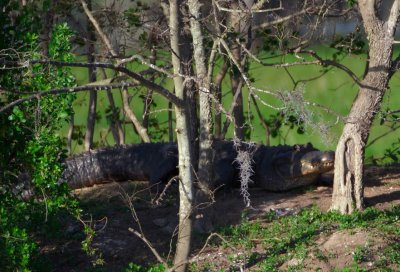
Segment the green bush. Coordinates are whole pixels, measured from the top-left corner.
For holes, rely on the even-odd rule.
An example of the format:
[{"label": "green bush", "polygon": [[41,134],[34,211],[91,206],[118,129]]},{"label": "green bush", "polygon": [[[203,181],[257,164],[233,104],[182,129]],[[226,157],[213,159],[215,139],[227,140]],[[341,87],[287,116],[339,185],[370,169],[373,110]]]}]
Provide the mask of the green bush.
[{"label": "green bush", "polygon": [[[69,93],[56,96],[49,96],[23,102],[20,106],[15,106],[10,110],[0,114],[0,267],[0,271],[30,271],[36,247],[31,235],[40,231],[47,222],[49,217],[57,214],[60,210],[65,209],[75,214],[79,213],[76,203],[70,196],[67,186],[60,186],[58,182],[63,170],[62,161],[66,156],[63,138],[57,133],[72,111],[72,103],[75,96]],[[75,80],[68,68],[59,68],[40,64],[36,64],[28,67],[5,71],[0,76],[0,83],[2,88],[12,91],[0,97],[0,107],[34,92],[45,91],[56,88],[74,86]],[[72,33],[66,24],[61,24],[54,28],[49,45],[49,57],[56,60],[69,61],[73,59],[70,53],[70,40]],[[18,38],[22,39],[23,46],[8,52],[15,52],[5,55],[12,61],[21,56],[28,59],[38,59],[42,57],[38,49],[38,35],[33,32],[24,32],[24,36]],[[32,14],[29,9],[23,9],[17,20],[23,22]],[[17,189],[21,185],[23,190],[29,188],[29,196],[25,200]],[[8,50],[14,45],[11,41],[15,36],[10,36],[10,43],[4,43]]]}]

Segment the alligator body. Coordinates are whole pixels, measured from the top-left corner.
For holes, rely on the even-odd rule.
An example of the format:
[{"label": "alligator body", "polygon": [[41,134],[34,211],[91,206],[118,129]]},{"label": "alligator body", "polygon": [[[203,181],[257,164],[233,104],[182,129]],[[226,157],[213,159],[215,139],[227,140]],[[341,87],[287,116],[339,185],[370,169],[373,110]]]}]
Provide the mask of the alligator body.
[{"label": "alligator body", "polygon": [[169,179],[178,174],[178,152],[176,144],[170,143],[144,143],[142,144],[121,146],[101,149],[85,152],[79,155],[67,159],[65,163],[66,168],[63,174],[62,181],[65,181],[73,189],[93,186],[95,184],[107,183],[114,181],[141,180],[148,180],[152,186],[157,184],[166,182]]},{"label": "alligator body", "polygon": [[[72,189],[87,187],[98,184],[114,181],[139,180],[148,180],[151,186],[160,183],[165,183],[172,177],[178,174],[178,152],[176,144],[166,143],[149,143],[147,144],[130,145],[119,147],[107,148],[83,153],[67,160],[63,178]],[[245,150],[249,149],[252,154],[252,168],[254,172],[252,178],[254,185],[272,191],[284,191],[312,184],[316,182],[321,174],[333,169],[334,151],[320,151],[314,148],[311,144],[290,146],[277,146],[273,147],[260,145],[253,145],[242,143],[239,149]],[[239,183],[239,166],[237,160],[237,149],[231,141],[216,141],[213,146],[215,156],[213,167],[213,184],[216,188],[221,186],[232,187]]]}]

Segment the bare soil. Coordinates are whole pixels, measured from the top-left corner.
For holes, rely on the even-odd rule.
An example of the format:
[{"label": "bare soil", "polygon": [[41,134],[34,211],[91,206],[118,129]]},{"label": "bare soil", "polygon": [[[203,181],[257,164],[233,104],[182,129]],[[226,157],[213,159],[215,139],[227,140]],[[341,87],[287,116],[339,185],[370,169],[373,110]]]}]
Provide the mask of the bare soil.
[{"label": "bare soil", "polygon": [[[101,253],[105,262],[98,271],[122,271],[131,262],[143,265],[148,265],[157,262],[147,245],[130,232],[129,227],[138,230],[142,229],[147,238],[163,257],[173,257],[174,231],[176,227],[178,209],[177,202],[173,194],[165,199],[161,206],[153,206],[149,200],[149,194],[147,190],[140,190],[147,184],[143,182],[126,182],[105,184],[79,190],[75,192],[82,201],[86,215],[84,219],[97,231],[92,243],[93,248],[97,249],[97,254]],[[307,206],[316,205],[323,211],[328,211],[331,201],[332,188],[328,186],[314,186],[308,188],[282,193],[273,193],[254,188],[250,190],[251,208],[246,208],[238,191],[220,193],[217,197],[215,226],[223,226],[237,224],[242,221],[244,216],[251,221],[263,216],[267,212],[273,210],[280,216],[292,213]],[[356,248],[368,244],[377,251],[391,241],[364,230],[349,231],[343,230],[326,236],[320,235],[313,246],[312,252],[317,252],[334,257],[326,260],[312,254],[305,260],[299,260],[295,258],[282,265],[281,269],[285,269],[301,261],[305,267],[304,271],[329,271],[351,265],[352,260],[352,254]],[[82,230],[82,223],[66,218],[62,225],[63,232],[62,237],[55,240],[41,241],[40,251],[51,261],[49,265],[51,271],[92,271],[91,259],[81,250],[81,242],[84,236]],[[386,209],[400,204],[400,165],[391,167],[368,167],[365,176],[366,180],[365,195],[366,204],[381,209]],[[195,233],[193,256],[196,261],[200,262],[205,261],[213,263],[215,268],[223,267],[232,269],[232,265],[227,262],[225,249],[217,247],[208,247],[198,254],[208,236]],[[369,270],[374,268],[374,255],[362,266]],[[128,207],[131,202],[134,210]],[[137,215],[140,225],[135,219]]]}]

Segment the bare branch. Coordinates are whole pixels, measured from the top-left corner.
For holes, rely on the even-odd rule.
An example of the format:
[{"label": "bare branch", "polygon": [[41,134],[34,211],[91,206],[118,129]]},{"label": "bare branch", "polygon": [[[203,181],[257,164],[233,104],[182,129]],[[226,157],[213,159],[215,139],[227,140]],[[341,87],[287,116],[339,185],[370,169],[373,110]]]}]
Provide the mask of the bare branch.
[{"label": "bare branch", "polygon": [[[378,20],[375,13],[375,4],[376,0],[359,0],[358,5],[359,3],[360,8],[360,12],[363,18],[364,24],[365,25],[377,25],[378,21]],[[372,33],[371,34],[372,28],[365,28],[365,30],[369,39],[369,37]]]},{"label": "bare branch", "polygon": [[312,56],[318,60],[320,65],[325,66],[333,66],[340,69],[345,72],[354,80],[357,85],[362,86],[362,83],[359,78],[355,75],[353,71],[346,66],[339,63],[335,61],[329,60],[324,59],[318,55],[315,51],[309,50],[301,50],[297,53],[304,53],[308,54]]},{"label": "bare branch", "polygon": [[57,66],[82,67],[98,67],[102,68],[111,69],[115,71],[121,72],[127,75],[137,82],[136,83],[140,84],[148,88],[153,90],[163,96],[178,107],[183,107],[184,105],[181,99],[176,96],[167,89],[155,83],[148,80],[138,73],[132,71],[127,68],[109,63],[105,63],[97,62],[93,63],[71,62],[66,62],[50,60],[31,60],[30,63],[33,64],[49,64]]},{"label": "bare branch", "polygon": [[143,57],[144,56],[137,55],[133,55],[128,58],[118,60],[118,65],[122,65],[123,64],[128,63],[134,60],[138,60],[143,64],[158,72],[162,73],[171,78],[172,78],[175,76],[184,76],[182,75],[174,75],[170,73],[166,70],[152,63],[146,61]]},{"label": "bare branch", "polygon": [[280,24],[288,21],[294,18],[302,15],[308,12],[306,11],[308,10],[304,9],[300,11],[284,17],[282,17],[278,19],[253,26],[252,29],[255,30],[268,28],[274,25]]},{"label": "bare branch", "polygon": [[[22,98],[18,99],[0,108],[0,113],[5,111],[11,108],[24,102],[33,100],[34,99],[39,99],[44,96],[55,95],[66,93],[75,93],[85,91],[99,91],[124,87],[130,87],[135,86],[138,84],[132,83],[123,82],[118,84],[96,85],[87,85],[76,87],[69,87],[54,89],[48,91],[42,92],[28,92],[32,95]],[[3,90],[0,89],[0,93],[7,93],[24,94],[29,93],[24,91],[23,92]]]},{"label": "bare branch", "polygon": [[94,17],[91,12],[88,8],[86,3],[84,0],[80,0],[82,6],[87,16],[95,28],[100,37],[112,56],[116,58],[117,54],[112,47],[111,43],[107,36],[104,33],[100,27],[97,21]]},{"label": "bare branch", "polygon": [[393,36],[394,32],[396,28],[397,21],[399,16],[399,8],[400,2],[399,0],[395,0],[392,4],[392,6],[390,10],[390,14],[388,19],[387,22],[387,31],[389,36]]}]

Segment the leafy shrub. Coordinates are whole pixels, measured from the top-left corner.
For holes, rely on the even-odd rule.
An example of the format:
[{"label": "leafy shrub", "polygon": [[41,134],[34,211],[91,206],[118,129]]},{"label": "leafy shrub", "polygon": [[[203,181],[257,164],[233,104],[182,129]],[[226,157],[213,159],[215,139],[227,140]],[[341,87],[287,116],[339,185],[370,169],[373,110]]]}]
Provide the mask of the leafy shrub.
[{"label": "leafy shrub", "polygon": [[[58,132],[62,125],[72,112],[72,103],[75,96],[69,93],[56,96],[49,96],[26,101],[8,111],[1,113],[0,118],[0,254],[0,267],[2,271],[29,271],[32,266],[32,256],[35,252],[36,247],[31,236],[32,232],[37,232],[47,222],[48,218],[63,209],[67,209],[75,214],[79,213],[76,203],[69,195],[68,187],[57,184],[63,170],[62,161],[66,155],[63,140]],[[0,85],[10,92],[0,97],[0,107],[35,92],[45,91],[55,88],[74,86],[75,80],[68,68],[51,67],[41,64],[35,64],[21,68],[8,70],[0,75]],[[42,57],[38,49],[38,35],[33,32],[24,32],[24,36],[11,36],[8,44],[4,43],[8,50],[4,57],[12,61],[18,58],[38,59]],[[55,26],[49,46],[49,58],[64,61],[72,61],[72,56],[69,52],[72,33],[66,24]],[[22,22],[29,19],[32,14],[28,8],[24,8],[17,19]],[[10,42],[16,38],[22,39],[17,44],[22,46],[12,51],[8,47],[16,45]],[[24,195],[17,190],[22,182],[21,189],[29,192]]]}]

